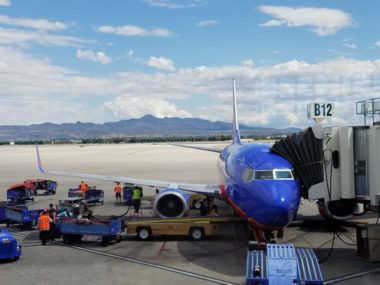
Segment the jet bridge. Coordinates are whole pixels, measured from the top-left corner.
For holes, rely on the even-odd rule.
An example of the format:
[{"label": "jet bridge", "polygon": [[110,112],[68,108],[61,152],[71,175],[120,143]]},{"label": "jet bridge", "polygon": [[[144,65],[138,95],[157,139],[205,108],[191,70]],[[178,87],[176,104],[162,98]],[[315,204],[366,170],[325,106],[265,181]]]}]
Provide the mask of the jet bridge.
[{"label": "jet bridge", "polygon": [[345,199],[355,200],[355,202],[367,205],[373,207],[379,206],[380,196],[380,177],[379,173],[380,165],[380,124],[376,124],[371,126],[346,126],[326,128],[315,127],[315,130],[323,140],[323,159],[324,181],[311,186],[308,192],[308,198],[311,200],[323,199],[326,201],[333,201]]},{"label": "jet bridge", "polygon": [[357,114],[364,115],[364,124],[360,126],[348,126],[324,127],[318,123],[302,132],[288,136],[274,144],[271,151],[282,156],[292,163],[295,172],[302,184],[302,196],[310,200],[317,200],[321,215],[338,219],[346,219],[369,210],[380,212],[380,98],[357,102]]}]

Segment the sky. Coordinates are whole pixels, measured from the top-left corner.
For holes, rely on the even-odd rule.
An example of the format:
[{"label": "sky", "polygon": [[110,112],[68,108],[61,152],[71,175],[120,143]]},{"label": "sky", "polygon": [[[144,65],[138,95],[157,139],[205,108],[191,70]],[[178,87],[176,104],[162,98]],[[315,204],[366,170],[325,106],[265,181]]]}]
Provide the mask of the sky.
[{"label": "sky", "polygon": [[232,122],[232,78],[236,80],[239,122],[252,126],[271,127],[306,127],[314,123],[307,119],[307,103],[312,102],[334,102],[336,121],[351,124],[363,123],[363,117],[355,114],[356,101],[380,97],[380,0],[317,0],[269,1],[247,0],[48,0],[0,0],[0,125],[27,125],[47,122],[58,123],[90,122],[101,123],[141,117],[148,114],[158,117],[189,117]]}]

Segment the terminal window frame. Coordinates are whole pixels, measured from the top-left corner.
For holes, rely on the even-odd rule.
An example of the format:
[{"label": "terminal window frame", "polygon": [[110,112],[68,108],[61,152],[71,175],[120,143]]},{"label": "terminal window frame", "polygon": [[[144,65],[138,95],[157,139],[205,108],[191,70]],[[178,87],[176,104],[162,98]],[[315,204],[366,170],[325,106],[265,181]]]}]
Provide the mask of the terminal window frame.
[{"label": "terminal window frame", "polygon": [[248,169],[249,168],[245,169],[242,176],[245,181],[248,182],[255,180],[294,180],[293,170],[289,169],[283,169],[263,170],[256,170]]}]

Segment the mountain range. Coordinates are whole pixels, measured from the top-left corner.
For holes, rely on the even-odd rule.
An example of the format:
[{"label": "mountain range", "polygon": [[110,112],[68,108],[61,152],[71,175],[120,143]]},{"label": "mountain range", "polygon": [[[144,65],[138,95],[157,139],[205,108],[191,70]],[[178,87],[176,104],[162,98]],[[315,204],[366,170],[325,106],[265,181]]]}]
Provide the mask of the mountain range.
[{"label": "mountain range", "polygon": [[[214,122],[196,118],[158,118],[151,115],[146,115],[138,119],[121,120],[116,122],[109,122],[101,124],[77,122],[75,123],[64,123],[60,124],[50,123],[34,124],[26,126],[16,125],[0,125],[0,141],[36,140],[71,139],[105,138],[124,137],[133,137],[150,136],[154,137],[161,136],[197,136],[230,135],[233,124],[219,121]],[[272,136],[284,135],[298,131],[298,129],[292,128],[280,129],[270,128],[252,127],[240,124],[240,130],[243,135]]]}]

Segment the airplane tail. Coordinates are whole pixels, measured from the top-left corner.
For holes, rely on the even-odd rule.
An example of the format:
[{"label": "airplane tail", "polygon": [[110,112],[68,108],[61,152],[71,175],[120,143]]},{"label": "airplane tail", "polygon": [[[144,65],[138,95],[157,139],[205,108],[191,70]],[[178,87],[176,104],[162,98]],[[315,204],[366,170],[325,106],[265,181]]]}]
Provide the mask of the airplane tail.
[{"label": "airplane tail", "polygon": [[239,127],[237,117],[237,107],[236,98],[235,83],[235,79],[233,79],[233,143],[235,144],[239,144],[241,143]]},{"label": "airplane tail", "polygon": [[37,143],[36,146],[36,165],[37,169],[40,173],[44,173],[46,172],[42,166],[39,150]]}]

